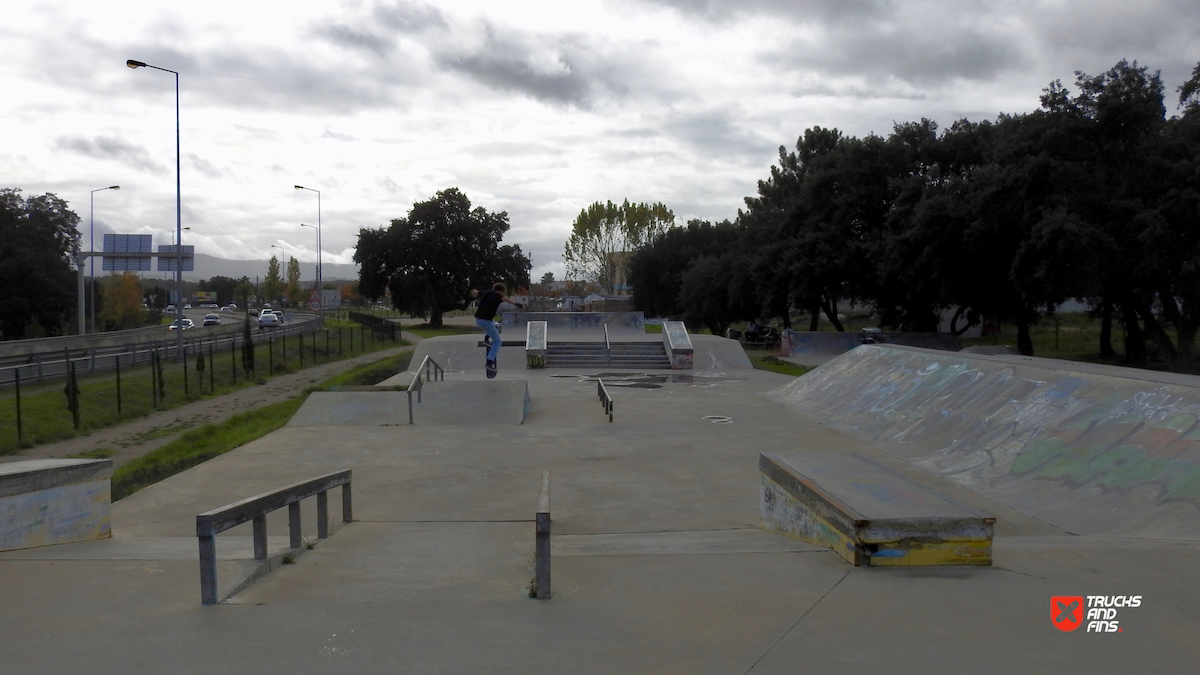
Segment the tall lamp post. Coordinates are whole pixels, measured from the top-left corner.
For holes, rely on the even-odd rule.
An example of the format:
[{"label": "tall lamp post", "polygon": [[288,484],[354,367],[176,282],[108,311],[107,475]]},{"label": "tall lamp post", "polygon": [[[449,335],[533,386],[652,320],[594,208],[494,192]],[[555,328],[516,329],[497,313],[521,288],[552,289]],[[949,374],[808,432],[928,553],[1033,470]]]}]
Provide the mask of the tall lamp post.
[{"label": "tall lamp post", "polygon": [[[321,253],[322,249],[321,234],[321,192],[317,190],[298,185],[294,185],[296,190],[305,190],[315,192],[318,197],[318,223],[316,227],[317,231],[317,240],[318,258],[316,272],[316,284],[319,297],[321,297],[321,308],[319,311],[319,325],[323,326],[324,304],[323,300],[322,273],[322,258]],[[310,225],[302,224],[302,226],[313,227]]]},{"label": "tall lamp post", "polygon": [[[95,254],[94,235],[94,194],[99,191],[112,190],[120,190],[119,186],[115,185],[104,188],[95,189],[90,191],[90,252]],[[95,257],[93,254],[91,262],[90,272],[91,282],[91,332],[96,332],[95,311]],[[81,334],[86,333],[81,326]]]},{"label": "tall lamp post", "polygon": [[125,63],[129,68],[134,69],[145,67],[175,74],[176,120],[177,210],[176,283],[177,299],[176,304],[176,334],[177,358],[182,358],[183,352],[183,328],[182,323],[183,315],[182,276],[182,236],[181,213],[181,180],[180,159],[179,72],[155,66],[142,62],[130,59]]},{"label": "tall lamp post", "polygon": [[[288,271],[286,263],[287,259],[287,251],[284,246],[278,245],[269,245],[273,248],[278,248],[283,251],[285,264],[284,269],[283,275],[285,283],[284,287],[285,291],[285,299],[286,301],[287,290],[288,289],[287,278]],[[286,302],[284,304],[286,308]]]},{"label": "tall lamp post", "polygon": [[323,326],[323,313],[324,309],[323,294],[323,290],[321,287],[321,274],[320,233],[320,229],[310,224],[300,223],[301,227],[307,227],[317,229],[317,235],[318,259],[315,271],[316,285],[320,302],[318,313],[319,315],[319,325]]}]

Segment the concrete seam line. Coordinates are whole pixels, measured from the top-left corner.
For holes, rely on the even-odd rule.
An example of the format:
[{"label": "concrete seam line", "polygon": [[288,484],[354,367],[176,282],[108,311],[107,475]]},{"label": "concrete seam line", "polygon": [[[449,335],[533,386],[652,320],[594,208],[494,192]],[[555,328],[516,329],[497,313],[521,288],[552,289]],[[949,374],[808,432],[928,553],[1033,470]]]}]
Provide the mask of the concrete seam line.
[{"label": "concrete seam line", "polygon": [[744,675],[748,675],[758,664],[764,658],[789,634],[804,620],[810,612],[814,609],[847,578],[852,570],[847,570],[837,582],[832,586],[796,620],[793,625],[778,638],[748,669]]}]

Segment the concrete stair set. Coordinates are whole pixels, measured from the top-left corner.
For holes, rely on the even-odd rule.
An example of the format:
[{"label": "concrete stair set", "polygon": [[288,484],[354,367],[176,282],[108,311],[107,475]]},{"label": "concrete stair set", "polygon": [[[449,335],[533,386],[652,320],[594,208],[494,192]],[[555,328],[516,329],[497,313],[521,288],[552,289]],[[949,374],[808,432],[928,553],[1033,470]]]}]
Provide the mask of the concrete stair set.
[{"label": "concrete stair set", "polygon": [[671,369],[671,363],[663,344],[655,342],[614,342],[611,346],[611,353],[604,343],[573,341],[557,342],[551,341],[547,343],[546,360],[546,367],[557,368],[587,368],[610,367],[646,369]]}]

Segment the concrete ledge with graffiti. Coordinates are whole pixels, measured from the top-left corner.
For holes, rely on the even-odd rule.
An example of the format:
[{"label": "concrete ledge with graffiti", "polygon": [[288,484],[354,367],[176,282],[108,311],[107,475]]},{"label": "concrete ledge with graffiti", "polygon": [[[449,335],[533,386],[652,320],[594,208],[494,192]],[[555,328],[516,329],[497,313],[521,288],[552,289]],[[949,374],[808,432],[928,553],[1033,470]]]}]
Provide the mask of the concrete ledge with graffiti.
[{"label": "concrete ledge with graffiti", "polygon": [[907,566],[990,565],[995,519],[921,486],[863,456],[853,453],[808,451],[786,455],[760,454],[761,497],[760,506],[763,528],[827,547],[855,566]]},{"label": "concrete ledge with graffiti", "polygon": [[0,551],[12,550],[107,538],[111,536],[111,460],[44,459],[0,464]]},{"label": "concrete ledge with graffiti", "polygon": [[547,337],[547,323],[543,321],[529,321],[526,325],[526,343],[525,347],[526,357],[526,367],[531,369],[542,368],[546,367]]},{"label": "concrete ledge with graffiti", "polygon": [[664,321],[662,335],[664,349],[670,361],[672,369],[690,369],[694,367],[694,347],[684,324],[680,321]]},{"label": "concrete ledge with graffiti", "polygon": [[1112,533],[1200,540],[1200,378],[1026,357],[968,355],[889,345],[862,345],[766,396],[786,407],[818,419],[881,450],[1063,530],[1077,534]]}]

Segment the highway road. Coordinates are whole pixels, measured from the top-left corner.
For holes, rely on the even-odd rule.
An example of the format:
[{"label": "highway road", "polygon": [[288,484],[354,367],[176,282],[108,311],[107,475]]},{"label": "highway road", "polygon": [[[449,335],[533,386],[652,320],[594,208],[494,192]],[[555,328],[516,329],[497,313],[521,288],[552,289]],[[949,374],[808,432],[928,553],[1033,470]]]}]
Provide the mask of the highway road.
[{"label": "highway road", "polygon": [[[168,359],[175,358],[176,334],[164,324],[125,331],[107,332],[84,336],[65,336],[0,343],[0,387],[11,387],[18,376],[22,383],[60,379],[65,376],[67,354],[78,370],[82,368],[87,373],[103,372],[114,369],[118,358],[121,366],[127,367],[149,362],[151,352],[157,349]],[[221,312],[205,308],[184,309],[184,316],[194,322],[195,327],[184,331],[185,349],[190,350],[212,343],[217,348],[227,348],[231,339],[236,347],[241,341],[245,311]],[[250,316],[256,340],[268,336],[294,335],[316,330],[317,314],[295,313],[290,322],[277,327],[258,328],[255,317]],[[223,319],[220,325],[203,326],[203,319],[208,314],[218,314]]]}]

